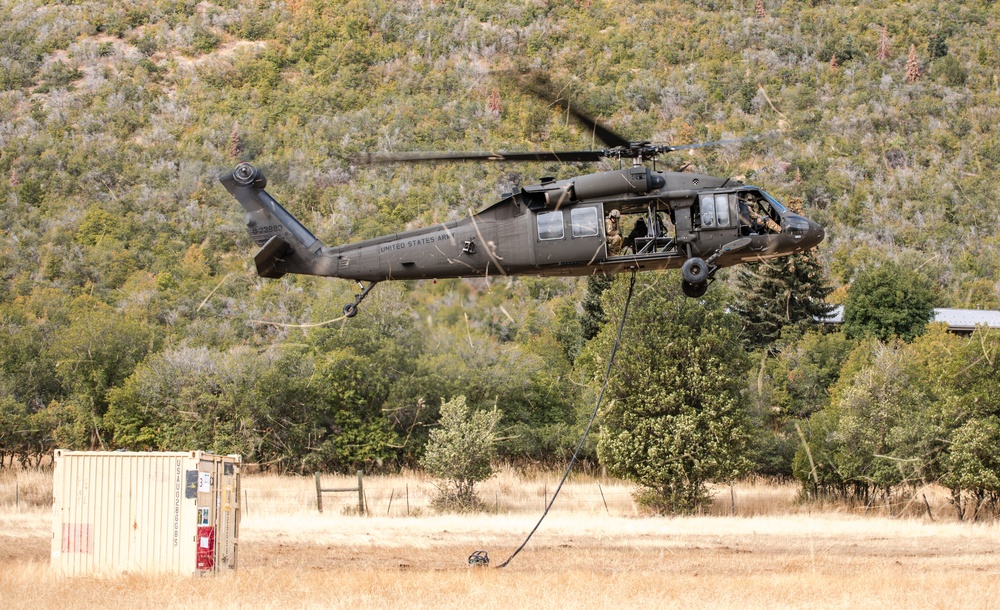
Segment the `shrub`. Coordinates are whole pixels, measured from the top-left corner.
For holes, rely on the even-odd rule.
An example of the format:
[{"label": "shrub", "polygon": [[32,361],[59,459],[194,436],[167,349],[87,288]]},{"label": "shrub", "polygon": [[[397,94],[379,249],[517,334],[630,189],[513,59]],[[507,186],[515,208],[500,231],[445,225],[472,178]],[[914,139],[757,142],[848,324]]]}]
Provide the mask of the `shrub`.
[{"label": "shrub", "polygon": [[493,473],[491,461],[496,451],[497,437],[496,428],[502,414],[495,406],[489,411],[470,412],[463,395],[441,404],[440,427],[430,432],[427,448],[421,464],[429,473],[444,481],[439,487],[439,494],[434,503],[437,508],[463,511],[476,509],[479,503],[474,490],[476,483],[488,479]]}]

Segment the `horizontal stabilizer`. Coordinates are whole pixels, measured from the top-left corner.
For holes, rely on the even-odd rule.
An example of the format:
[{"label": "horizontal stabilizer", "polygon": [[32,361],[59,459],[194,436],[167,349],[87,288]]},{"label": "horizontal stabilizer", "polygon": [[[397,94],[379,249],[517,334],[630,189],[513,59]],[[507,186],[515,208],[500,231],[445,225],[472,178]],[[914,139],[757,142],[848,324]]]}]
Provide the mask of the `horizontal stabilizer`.
[{"label": "horizontal stabilizer", "polygon": [[256,266],[259,276],[267,278],[281,278],[286,272],[276,270],[276,266],[285,256],[293,254],[293,250],[290,244],[276,236],[272,236],[261,248],[254,256]]}]

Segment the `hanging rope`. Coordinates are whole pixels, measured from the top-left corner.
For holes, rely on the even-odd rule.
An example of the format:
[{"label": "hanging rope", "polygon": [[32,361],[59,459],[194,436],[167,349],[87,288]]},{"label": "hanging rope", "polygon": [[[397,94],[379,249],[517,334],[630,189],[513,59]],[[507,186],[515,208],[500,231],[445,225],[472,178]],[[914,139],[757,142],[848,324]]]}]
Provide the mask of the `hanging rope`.
[{"label": "hanging rope", "polygon": [[609,381],[612,368],[621,339],[624,326],[636,279],[636,271],[633,270],[630,281],[629,290],[614,344],[612,348],[603,384],[591,416],[581,439],[571,459],[563,476],[552,497],[539,520],[523,542],[510,557],[497,567],[502,568],[506,567],[515,556],[525,547],[548,513],[555,501],[573,466],[587,438],[598,413],[601,404]]}]

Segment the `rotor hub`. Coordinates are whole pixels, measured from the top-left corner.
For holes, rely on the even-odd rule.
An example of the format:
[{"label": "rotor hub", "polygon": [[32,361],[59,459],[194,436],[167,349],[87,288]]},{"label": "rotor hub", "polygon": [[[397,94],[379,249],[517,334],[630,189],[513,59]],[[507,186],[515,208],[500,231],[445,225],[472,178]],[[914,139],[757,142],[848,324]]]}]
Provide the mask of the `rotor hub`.
[{"label": "rotor hub", "polygon": [[233,178],[239,185],[247,186],[254,182],[258,174],[258,170],[253,165],[248,162],[242,162],[233,170]]}]

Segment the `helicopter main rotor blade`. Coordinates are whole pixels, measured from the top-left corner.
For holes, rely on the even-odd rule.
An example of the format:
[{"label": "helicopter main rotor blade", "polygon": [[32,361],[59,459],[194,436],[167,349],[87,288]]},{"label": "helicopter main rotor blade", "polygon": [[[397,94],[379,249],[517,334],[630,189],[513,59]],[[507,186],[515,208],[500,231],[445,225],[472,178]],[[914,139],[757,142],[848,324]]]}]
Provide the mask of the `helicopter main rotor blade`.
[{"label": "helicopter main rotor blade", "polygon": [[773,137],[777,134],[774,132],[768,132],[768,133],[737,138],[719,140],[715,141],[694,143],[683,145],[673,145],[665,146],[663,152],[668,152],[720,146],[757,141]]},{"label": "helicopter main rotor blade", "polygon": [[570,105],[567,110],[579,121],[589,128],[596,137],[607,145],[612,148],[623,147],[627,147],[631,144],[628,140],[585,114],[576,110]]},{"label": "helicopter main rotor blade", "polygon": [[554,152],[538,151],[534,152],[513,152],[507,153],[485,152],[414,152],[392,153],[364,153],[352,156],[350,161],[360,164],[385,164],[401,162],[418,163],[423,162],[476,161],[513,162],[595,162],[601,160],[605,156],[605,151],[566,151]]},{"label": "helicopter main rotor blade", "polygon": [[522,82],[523,88],[538,98],[553,104],[562,104],[566,106],[569,113],[593,133],[595,137],[611,148],[627,148],[631,145],[631,141],[602,124],[592,117],[573,107],[566,98],[554,90],[550,82],[545,82],[538,76],[521,75],[516,77]]}]

